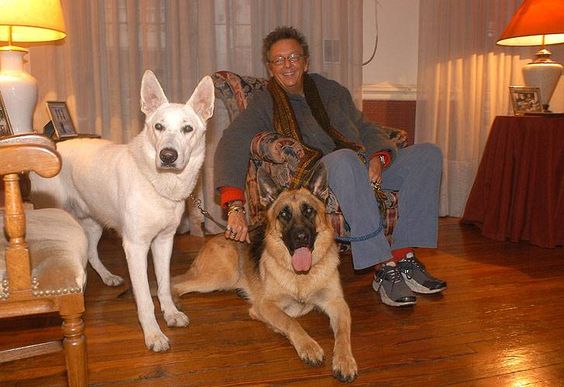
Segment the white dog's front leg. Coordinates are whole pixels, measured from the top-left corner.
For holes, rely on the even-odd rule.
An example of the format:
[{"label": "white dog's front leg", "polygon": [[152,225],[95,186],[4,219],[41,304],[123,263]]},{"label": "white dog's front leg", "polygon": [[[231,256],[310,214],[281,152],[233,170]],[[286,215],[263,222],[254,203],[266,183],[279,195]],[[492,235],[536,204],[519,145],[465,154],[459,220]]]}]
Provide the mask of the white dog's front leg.
[{"label": "white dog's front leg", "polygon": [[170,265],[173,243],[174,234],[160,234],[152,242],[151,248],[158,285],[158,296],[161,306],[161,310],[169,327],[186,327],[189,323],[189,318],[182,312],[177,309],[171,297],[170,274]]},{"label": "white dog's front leg", "polygon": [[154,310],[154,305],[151,297],[147,271],[147,257],[149,246],[148,244],[138,243],[126,240],[124,236],[123,245],[126,256],[130,277],[138,311],[138,316],[144,335],[145,343],[148,349],[159,352],[168,350],[170,347],[168,338],[163,334],[156,320]]}]

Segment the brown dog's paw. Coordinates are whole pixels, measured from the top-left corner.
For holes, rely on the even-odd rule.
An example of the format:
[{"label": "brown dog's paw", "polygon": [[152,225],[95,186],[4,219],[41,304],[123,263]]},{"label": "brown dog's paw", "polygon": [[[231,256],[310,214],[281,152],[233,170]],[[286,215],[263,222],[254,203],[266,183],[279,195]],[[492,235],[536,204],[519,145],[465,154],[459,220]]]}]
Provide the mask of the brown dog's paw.
[{"label": "brown dog's paw", "polygon": [[317,367],[322,365],[324,360],[324,351],[315,340],[309,338],[298,348],[296,345],[296,349],[300,358],[302,359],[302,361],[311,366]]},{"label": "brown dog's paw", "polygon": [[358,370],[356,362],[352,354],[346,355],[339,355],[335,354],[333,358],[333,362],[332,367],[333,376],[341,382],[351,383],[356,377],[358,373]]}]

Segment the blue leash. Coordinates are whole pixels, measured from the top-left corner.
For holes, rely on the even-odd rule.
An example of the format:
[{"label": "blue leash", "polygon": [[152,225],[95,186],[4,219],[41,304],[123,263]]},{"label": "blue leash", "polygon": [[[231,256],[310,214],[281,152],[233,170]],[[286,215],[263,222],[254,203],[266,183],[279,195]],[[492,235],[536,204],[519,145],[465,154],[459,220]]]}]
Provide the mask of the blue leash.
[{"label": "blue leash", "polygon": [[383,229],[382,225],[380,224],[378,228],[372,232],[371,233],[360,236],[346,237],[342,237],[338,236],[334,238],[339,242],[345,242],[362,241],[367,240],[374,237],[380,233]]}]

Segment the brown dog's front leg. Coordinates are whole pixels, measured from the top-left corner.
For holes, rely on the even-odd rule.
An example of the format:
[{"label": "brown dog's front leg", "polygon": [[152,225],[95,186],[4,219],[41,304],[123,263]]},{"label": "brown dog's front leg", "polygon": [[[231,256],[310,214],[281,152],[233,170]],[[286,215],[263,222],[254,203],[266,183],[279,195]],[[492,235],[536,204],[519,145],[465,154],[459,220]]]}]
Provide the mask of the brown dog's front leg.
[{"label": "brown dog's front leg", "polygon": [[262,321],[270,326],[276,331],[287,337],[294,347],[302,361],[312,366],[318,366],[322,364],[324,359],[324,354],[323,350],[319,344],[307,334],[307,333],[295,319],[289,316],[283,311],[273,302],[263,302],[259,304],[254,304],[249,311],[251,318]]},{"label": "brown dog's front leg", "polygon": [[333,376],[342,382],[351,382],[356,378],[358,371],[357,365],[352,353],[351,344],[351,319],[349,307],[343,298],[339,298],[333,300],[322,306],[329,317],[331,326],[335,336],[334,352],[332,366]]}]

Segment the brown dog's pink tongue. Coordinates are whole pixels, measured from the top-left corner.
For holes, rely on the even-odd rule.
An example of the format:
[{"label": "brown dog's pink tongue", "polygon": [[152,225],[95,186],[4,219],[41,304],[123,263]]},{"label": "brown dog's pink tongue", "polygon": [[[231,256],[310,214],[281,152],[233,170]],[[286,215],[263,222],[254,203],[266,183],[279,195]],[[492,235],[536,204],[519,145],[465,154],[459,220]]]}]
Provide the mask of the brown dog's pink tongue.
[{"label": "brown dog's pink tongue", "polygon": [[312,257],[311,250],[306,247],[302,247],[295,250],[292,259],[292,266],[296,272],[303,272],[307,271],[311,268],[312,262]]}]

